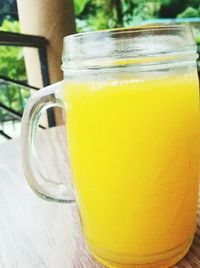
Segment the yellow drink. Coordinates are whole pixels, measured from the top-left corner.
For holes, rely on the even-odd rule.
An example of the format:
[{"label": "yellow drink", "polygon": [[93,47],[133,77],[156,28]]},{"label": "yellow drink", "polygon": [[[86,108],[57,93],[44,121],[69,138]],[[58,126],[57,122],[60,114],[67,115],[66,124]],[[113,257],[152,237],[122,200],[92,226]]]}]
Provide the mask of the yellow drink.
[{"label": "yellow drink", "polygon": [[[132,264],[139,264],[132,267],[168,267],[182,257],[187,251],[194,233],[196,216],[199,176],[199,103],[198,82],[196,72],[192,72],[185,74],[168,76],[164,75],[146,79],[122,78],[106,81],[77,82],[67,81],[62,93],[62,99],[66,105],[67,135],[72,173],[77,196],[84,233],[91,252],[103,263],[113,263],[113,267],[125,267]],[[154,263],[154,266],[138,266],[144,263]]]}]

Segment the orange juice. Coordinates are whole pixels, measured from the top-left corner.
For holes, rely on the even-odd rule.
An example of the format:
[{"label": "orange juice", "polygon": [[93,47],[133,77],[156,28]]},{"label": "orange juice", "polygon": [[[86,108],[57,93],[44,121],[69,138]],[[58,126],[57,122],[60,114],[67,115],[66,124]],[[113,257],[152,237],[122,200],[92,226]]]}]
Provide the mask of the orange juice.
[{"label": "orange juice", "polygon": [[[89,246],[90,251],[102,262],[111,267],[169,267],[184,255],[190,246],[195,229],[199,176],[199,99],[197,73],[192,71],[184,74],[162,75],[144,79],[139,79],[130,77],[100,81],[67,81],[62,92],[62,98],[66,106],[67,130],[67,135],[73,180],[75,186],[84,234]],[[141,265],[152,262],[152,266]]]}]

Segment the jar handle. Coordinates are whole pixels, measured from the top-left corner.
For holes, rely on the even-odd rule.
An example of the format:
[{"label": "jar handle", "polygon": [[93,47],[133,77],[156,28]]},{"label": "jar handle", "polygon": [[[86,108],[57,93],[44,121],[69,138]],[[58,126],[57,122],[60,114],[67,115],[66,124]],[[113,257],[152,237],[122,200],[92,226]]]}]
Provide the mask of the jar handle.
[{"label": "jar handle", "polygon": [[22,148],[23,166],[25,175],[28,182],[33,190],[42,198],[56,201],[61,202],[65,202],[70,203],[75,201],[74,196],[72,192],[66,184],[54,182],[54,181],[43,177],[38,164],[38,159],[36,147],[36,143],[37,131],[41,114],[49,108],[57,106],[63,108],[62,100],[56,99],[55,92],[62,87],[63,81],[57,83],[50,86],[44,88],[40,90],[31,97],[28,102],[24,111],[22,121],[22,132],[21,136],[22,140]]}]

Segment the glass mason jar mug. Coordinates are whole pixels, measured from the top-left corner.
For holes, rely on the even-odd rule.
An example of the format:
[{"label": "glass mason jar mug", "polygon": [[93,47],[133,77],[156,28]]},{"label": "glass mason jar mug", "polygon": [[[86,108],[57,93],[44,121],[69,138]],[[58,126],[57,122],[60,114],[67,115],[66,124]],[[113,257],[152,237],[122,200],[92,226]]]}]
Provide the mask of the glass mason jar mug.
[{"label": "glass mason jar mug", "polygon": [[190,29],[186,26],[168,25],[170,26],[119,29],[72,35],[64,38],[63,66],[64,80],[56,84],[43,89],[31,97],[24,112],[22,131],[23,160],[25,174],[31,186],[40,196],[62,202],[72,202],[71,194],[64,183],[57,184],[43,179],[38,167],[35,147],[36,131],[41,113],[52,106],[62,106],[65,112],[68,124],[66,128],[73,187],[80,212],[83,232],[90,252],[101,263],[109,267],[169,267],[179,261],[187,252],[194,237],[198,194],[200,146],[199,129],[199,95],[196,65],[196,49]]}]

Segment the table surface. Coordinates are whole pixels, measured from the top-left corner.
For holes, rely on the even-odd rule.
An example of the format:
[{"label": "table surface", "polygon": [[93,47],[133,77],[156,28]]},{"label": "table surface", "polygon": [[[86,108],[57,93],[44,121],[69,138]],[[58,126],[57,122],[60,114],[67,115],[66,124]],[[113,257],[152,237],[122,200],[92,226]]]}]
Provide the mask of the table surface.
[{"label": "table surface", "polygon": [[[82,235],[80,229],[80,225],[76,205],[72,205],[49,202],[43,200],[36,196],[28,186],[24,177],[21,162],[20,140],[17,139],[0,144],[0,209],[0,268],[85,268],[91,268],[104,267],[97,264],[89,255]],[[57,180],[62,177],[64,181],[70,176],[69,169],[67,165],[67,149],[64,140],[64,127],[57,127],[41,131],[38,138],[38,143],[40,162],[46,175],[50,174]],[[200,268],[200,213],[198,213],[198,227],[193,244],[188,254],[175,268]]]}]

